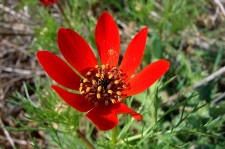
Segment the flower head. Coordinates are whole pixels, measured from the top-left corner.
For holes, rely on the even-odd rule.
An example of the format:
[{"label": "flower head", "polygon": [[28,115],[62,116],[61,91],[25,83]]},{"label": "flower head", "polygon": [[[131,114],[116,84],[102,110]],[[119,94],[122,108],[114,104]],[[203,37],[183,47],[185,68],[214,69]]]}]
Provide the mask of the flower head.
[{"label": "flower head", "polygon": [[40,1],[43,5],[48,6],[58,2],[58,0],[40,0]]},{"label": "flower head", "polygon": [[[150,64],[140,72],[138,74],[134,74],[140,65],[143,55],[148,31],[147,27],[143,28],[131,41],[127,48],[120,66],[118,66],[118,62],[120,50],[120,38],[117,26],[110,14],[103,12],[99,18],[96,26],[95,37],[97,47],[100,58],[101,64],[98,64],[97,60],[89,45],[87,43],[78,33],[70,29],[64,28],[60,28],[58,32],[58,45],[61,52],[68,64],[63,60],[57,56],[47,51],[39,51],[37,54],[38,60],[48,75],[59,84],[69,89],[75,90],[80,92],[80,94],[76,94],[68,91],[56,85],[52,85],[52,87],[63,100],[78,111],[83,112],[87,112],[86,116],[101,130],[108,130],[114,128],[118,123],[117,114],[129,114],[137,120],[141,120],[142,116],[128,107],[122,102],[128,97],[137,94],[145,90],[161,77],[169,68],[169,62],[165,60],[159,60]],[[80,73],[83,77],[81,78],[73,69]]]}]

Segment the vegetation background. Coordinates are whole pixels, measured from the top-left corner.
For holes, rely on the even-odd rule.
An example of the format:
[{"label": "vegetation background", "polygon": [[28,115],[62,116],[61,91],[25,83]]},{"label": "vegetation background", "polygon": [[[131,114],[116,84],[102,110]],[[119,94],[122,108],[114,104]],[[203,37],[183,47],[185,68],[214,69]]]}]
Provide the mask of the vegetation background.
[{"label": "vegetation background", "polygon": [[[59,3],[46,7],[37,0],[0,0],[0,120],[0,148],[92,148],[127,148],[142,149],[160,148],[221,149],[225,146],[225,37],[225,0],[105,0],[59,0]],[[142,27],[149,26],[148,40],[141,68],[158,59],[166,59],[170,61],[171,67],[164,77],[145,92],[126,100],[127,104],[144,116],[143,121],[138,122],[127,115],[121,115],[119,125],[116,131],[116,140],[112,140],[112,131],[99,132],[84,115],[67,106],[50,88],[51,80],[47,78],[44,72],[38,63],[35,54],[39,49],[46,49],[59,55],[56,41],[57,29],[61,27],[68,27],[73,29],[85,38],[95,51],[94,30],[98,17],[104,10],[108,11],[114,18],[120,30],[121,40],[121,58],[130,40]],[[94,146],[88,145],[87,141]]]}]

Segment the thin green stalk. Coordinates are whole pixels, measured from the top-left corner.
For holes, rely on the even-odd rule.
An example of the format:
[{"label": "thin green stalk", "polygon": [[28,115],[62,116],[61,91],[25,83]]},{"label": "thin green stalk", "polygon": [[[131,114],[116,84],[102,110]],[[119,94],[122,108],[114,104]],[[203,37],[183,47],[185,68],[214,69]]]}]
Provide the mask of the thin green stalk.
[{"label": "thin green stalk", "polygon": [[57,4],[58,7],[60,12],[65,20],[66,20],[70,28],[72,28],[71,23],[69,19],[65,13],[61,5],[59,4]]},{"label": "thin green stalk", "polygon": [[114,148],[117,141],[117,134],[118,136],[117,131],[117,127],[115,127],[112,131],[112,139],[111,137],[112,148]]}]

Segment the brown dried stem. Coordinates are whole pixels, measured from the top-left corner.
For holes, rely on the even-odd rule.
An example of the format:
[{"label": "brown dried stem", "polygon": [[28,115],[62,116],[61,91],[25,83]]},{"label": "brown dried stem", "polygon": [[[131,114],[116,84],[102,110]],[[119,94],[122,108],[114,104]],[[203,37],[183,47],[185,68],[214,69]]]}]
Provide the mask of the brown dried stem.
[{"label": "brown dried stem", "polygon": [[95,149],[95,147],[89,142],[91,141],[88,141],[84,134],[78,129],[77,132],[77,136],[86,144],[89,149]]}]

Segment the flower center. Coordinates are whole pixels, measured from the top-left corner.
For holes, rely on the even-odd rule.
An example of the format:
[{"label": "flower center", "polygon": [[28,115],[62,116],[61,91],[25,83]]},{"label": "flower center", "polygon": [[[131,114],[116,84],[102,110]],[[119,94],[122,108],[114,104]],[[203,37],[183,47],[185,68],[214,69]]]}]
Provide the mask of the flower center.
[{"label": "flower center", "polygon": [[90,103],[91,104],[95,106],[106,106],[112,104],[113,104],[124,101],[127,97],[127,96],[122,94],[122,90],[128,89],[129,85],[125,83],[126,74],[119,70],[115,67],[111,67],[107,64],[101,66],[97,65],[86,73],[86,78],[81,81],[79,90],[80,92]]}]

